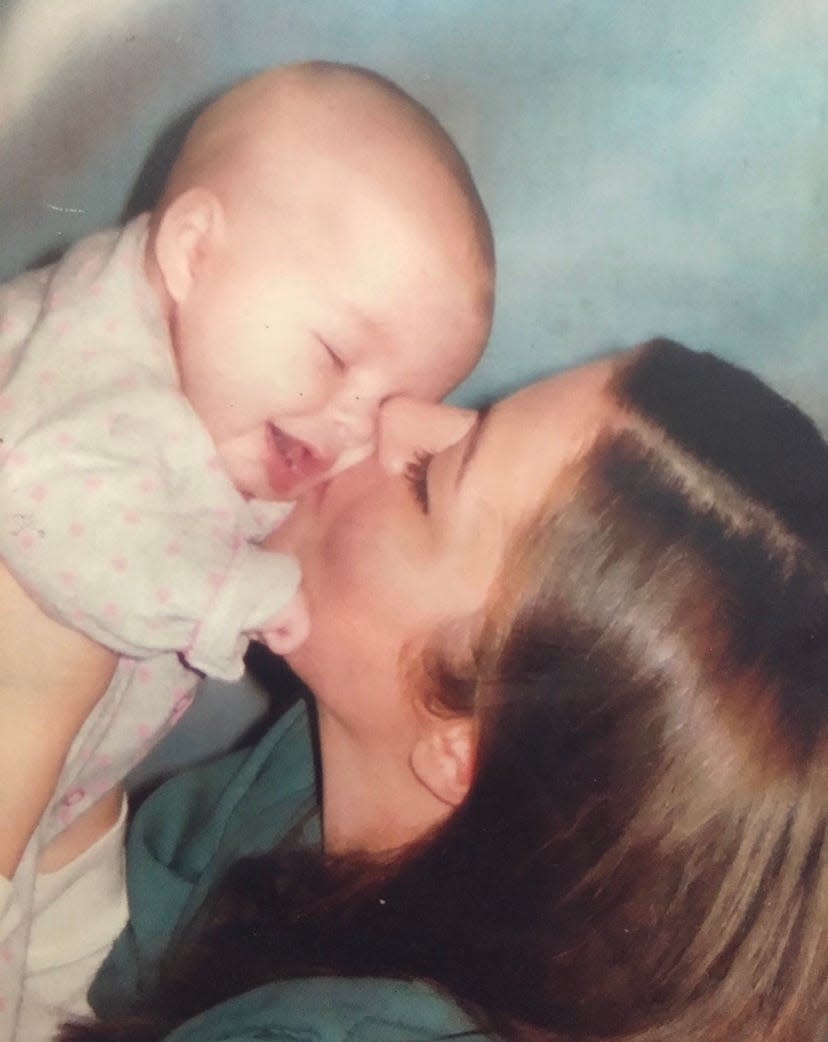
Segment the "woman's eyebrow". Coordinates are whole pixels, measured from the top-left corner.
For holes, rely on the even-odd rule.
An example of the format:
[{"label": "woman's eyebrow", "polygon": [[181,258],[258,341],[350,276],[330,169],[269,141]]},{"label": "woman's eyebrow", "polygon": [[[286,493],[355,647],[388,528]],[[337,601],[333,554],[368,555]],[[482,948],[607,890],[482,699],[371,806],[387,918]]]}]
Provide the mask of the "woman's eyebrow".
[{"label": "woman's eyebrow", "polygon": [[474,424],[469,433],[467,442],[455,476],[454,486],[456,490],[462,481],[465,473],[478,448],[481,438],[492,411],[492,404],[490,403],[478,410]]}]

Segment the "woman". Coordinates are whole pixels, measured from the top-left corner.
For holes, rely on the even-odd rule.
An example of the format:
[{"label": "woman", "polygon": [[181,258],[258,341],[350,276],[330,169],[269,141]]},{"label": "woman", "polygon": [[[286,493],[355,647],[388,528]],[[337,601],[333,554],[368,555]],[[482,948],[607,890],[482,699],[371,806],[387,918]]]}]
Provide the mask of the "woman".
[{"label": "woman", "polygon": [[[101,1022],[65,1030],[65,1039],[363,1039],[475,1037],[472,1026],[508,1039],[821,1042],[828,998],[828,697],[828,448],[808,420],[746,372],[662,340],[528,388],[472,419],[442,410],[425,449],[400,475],[406,416],[385,415],[381,454],[306,501],[277,539],[300,557],[313,613],[313,636],[290,662],[315,694],[318,724],[312,741],[303,708],[290,715],[255,749],[176,780],[142,808],[130,848],[132,929],[121,939],[92,992]],[[324,856],[318,849],[312,742],[319,752]]]}]

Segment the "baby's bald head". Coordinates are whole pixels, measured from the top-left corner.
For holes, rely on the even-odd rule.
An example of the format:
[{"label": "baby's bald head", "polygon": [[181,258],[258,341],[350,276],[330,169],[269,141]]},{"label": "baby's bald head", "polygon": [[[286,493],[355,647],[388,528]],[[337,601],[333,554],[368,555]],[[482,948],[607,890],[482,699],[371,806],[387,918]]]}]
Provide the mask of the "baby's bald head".
[{"label": "baby's bald head", "polygon": [[[308,189],[306,174],[312,164],[325,163],[335,179],[337,166],[360,175],[370,190],[389,193],[406,209],[420,210],[425,218],[431,217],[443,231],[445,249],[453,247],[449,239],[454,230],[465,241],[466,261],[478,267],[481,290],[487,285],[491,310],[494,275],[494,249],[489,221],[466,162],[442,125],[426,108],[387,78],[361,67],[325,62],[306,62],[265,71],[236,85],[206,108],[191,128],[168,180],[157,213],[182,192],[196,185],[214,190],[230,214],[262,216],[261,206],[270,203],[284,212],[304,204],[296,188]],[[328,185],[331,200],[336,200],[342,188],[334,181]]]}]

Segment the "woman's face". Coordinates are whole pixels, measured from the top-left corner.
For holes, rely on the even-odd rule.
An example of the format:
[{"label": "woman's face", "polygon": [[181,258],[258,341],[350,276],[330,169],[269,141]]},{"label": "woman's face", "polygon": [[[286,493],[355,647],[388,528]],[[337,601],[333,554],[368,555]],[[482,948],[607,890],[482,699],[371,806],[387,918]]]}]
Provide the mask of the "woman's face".
[{"label": "woman's face", "polygon": [[601,393],[615,362],[608,359],[527,387],[483,413],[404,401],[388,402],[381,415],[379,454],[308,495],[270,541],[270,546],[298,555],[311,612],[311,637],[288,661],[315,693],[322,710],[337,717],[353,734],[387,741],[401,738],[410,720],[411,702],[401,670],[403,651],[442,637],[451,649],[469,633],[462,625],[481,613],[511,532],[554,493],[556,480],[613,413],[612,402]]}]

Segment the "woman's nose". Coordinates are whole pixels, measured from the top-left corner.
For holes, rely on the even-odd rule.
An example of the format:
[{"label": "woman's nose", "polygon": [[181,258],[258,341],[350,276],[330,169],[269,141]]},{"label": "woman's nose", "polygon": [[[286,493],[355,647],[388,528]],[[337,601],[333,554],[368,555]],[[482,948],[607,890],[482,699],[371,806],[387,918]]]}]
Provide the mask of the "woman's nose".
[{"label": "woman's nose", "polygon": [[439,404],[424,402],[402,396],[387,400],[380,409],[378,431],[378,456],[381,466],[390,473],[401,473],[416,452],[435,453],[447,448],[461,439],[470,428],[476,415],[474,410]]}]

